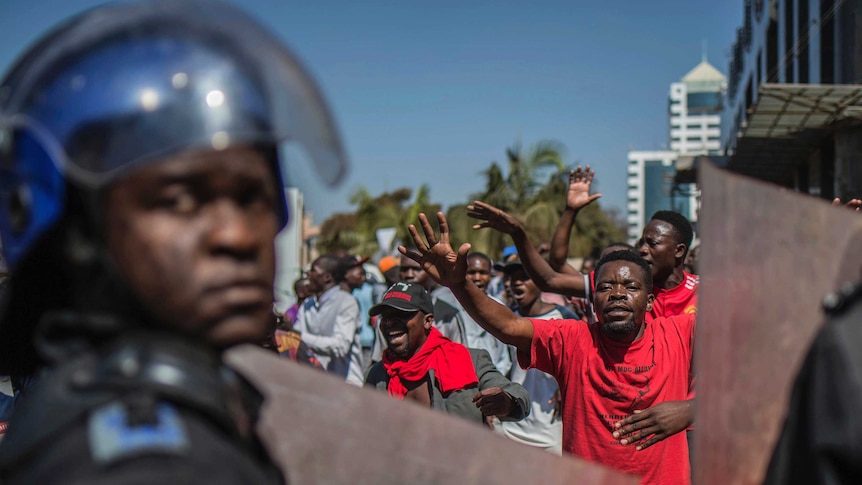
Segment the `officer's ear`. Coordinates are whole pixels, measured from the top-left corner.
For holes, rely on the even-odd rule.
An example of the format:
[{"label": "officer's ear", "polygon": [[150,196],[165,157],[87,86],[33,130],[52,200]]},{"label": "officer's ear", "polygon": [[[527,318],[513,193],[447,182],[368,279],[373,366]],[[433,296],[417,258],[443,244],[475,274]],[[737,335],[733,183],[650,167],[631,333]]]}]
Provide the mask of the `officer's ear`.
[{"label": "officer's ear", "polygon": [[434,315],[432,314],[425,314],[423,325],[424,325],[425,330],[430,330],[433,325],[434,319]]}]

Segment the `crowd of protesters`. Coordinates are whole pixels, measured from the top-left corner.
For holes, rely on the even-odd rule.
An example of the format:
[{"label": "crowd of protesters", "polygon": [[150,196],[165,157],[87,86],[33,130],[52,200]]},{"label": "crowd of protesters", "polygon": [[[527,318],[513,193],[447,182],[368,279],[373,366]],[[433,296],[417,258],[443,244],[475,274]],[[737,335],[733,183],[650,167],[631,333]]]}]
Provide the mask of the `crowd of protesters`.
[{"label": "crowd of protesters", "polygon": [[[445,216],[438,214],[440,233],[435,233],[424,214],[420,216],[422,232],[411,226],[412,240],[378,261],[377,272],[363,269],[374,262],[356,255],[324,255],[317,258],[295,285],[305,298],[279,316],[310,352],[311,363],[348,381],[388,393],[394,399],[416,401],[430,408],[479,423],[516,442],[558,454],[569,453],[643,477],[644,483],[684,483],[691,480],[687,431],[694,429],[694,371],[692,363],[699,278],[686,269],[696,267],[689,250],[694,236],[690,221],[676,212],[660,211],[652,217],[635,246],[620,241],[596,250],[599,259],[585,258],[578,270],[569,263],[569,238],[578,212],[601,196],[589,192],[595,172],[579,167],[570,173],[566,204],[553,239],[546,245],[533,245],[522,224],[508,213],[477,200],[468,209],[477,230],[496,230],[511,236],[513,245],[495,258],[450,243]],[[296,360],[297,352],[281,354]],[[356,380],[356,369],[361,369],[362,381]]]}]

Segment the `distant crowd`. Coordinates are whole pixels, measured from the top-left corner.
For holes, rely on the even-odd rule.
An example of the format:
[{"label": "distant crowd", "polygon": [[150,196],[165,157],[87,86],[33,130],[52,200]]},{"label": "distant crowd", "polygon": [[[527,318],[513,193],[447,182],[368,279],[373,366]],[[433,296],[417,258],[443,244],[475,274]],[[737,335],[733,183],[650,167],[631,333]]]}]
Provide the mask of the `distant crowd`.
[{"label": "distant crowd", "polygon": [[557,454],[571,453],[644,477],[645,483],[683,483],[691,480],[687,434],[694,428],[694,373],[692,362],[698,283],[692,224],[678,212],[660,211],[653,215],[635,246],[620,241],[602,248],[598,258],[584,257],[578,269],[568,263],[570,237],[578,212],[600,196],[589,191],[595,173],[579,167],[570,174],[566,206],[552,240],[535,246],[521,223],[508,213],[479,201],[467,208],[477,230],[492,229],[510,235],[513,244],[494,257],[451,245],[446,218],[438,213],[438,233],[422,214],[419,229],[411,225],[412,241],[374,263],[367,257],[328,254],[318,257],[294,285],[297,302],[277,317],[269,346],[287,358],[336,374],[352,385],[377,388],[397,399],[417,401],[425,406],[481,424],[513,440]]}]

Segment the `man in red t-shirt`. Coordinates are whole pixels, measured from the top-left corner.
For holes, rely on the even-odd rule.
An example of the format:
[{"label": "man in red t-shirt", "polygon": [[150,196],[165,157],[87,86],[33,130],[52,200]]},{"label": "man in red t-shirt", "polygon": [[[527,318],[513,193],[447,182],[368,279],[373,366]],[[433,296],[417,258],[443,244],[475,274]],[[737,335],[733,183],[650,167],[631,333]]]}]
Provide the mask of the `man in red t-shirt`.
[{"label": "man in red t-shirt", "polygon": [[[570,172],[566,206],[552,240],[549,260],[545,261],[530,242],[523,227],[515,218],[501,210],[479,201],[468,207],[468,215],[484,221],[473,227],[495,229],[512,237],[524,266],[537,286],[543,290],[571,296],[588,298],[595,289],[595,272],[586,277],[566,263],[570,235],[577,213],[602,195],[589,193],[594,174],[589,165],[584,169],[578,167]],[[652,272],[654,301],[653,309],[647,314],[647,321],[654,318],[696,313],[698,278],[683,271],[684,261],[693,237],[692,225],[683,215],[672,211],[658,211],[643,230],[642,237],[634,249],[646,260]],[[673,404],[669,403],[651,413],[662,414],[655,419],[680,423],[693,421],[694,389],[692,388],[688,399]],[[627,432],[634,423],[654,416],[632,415],[621,421],[622,431]],[[679,414],[687,414],[684,420]],[[607,254],[609,248],[602,252]]]},{"label": "man in red t-shirt", "polygon": [[650,265],[655,283],[655,304],[650,316],[655,317],[697,313],[697,290],[700,278],[684,271],[684,263],[693,238],[693,231],[690,222],[682,215],[673,211],[657,211],[644,229],[641,238],[635,246],[639,253]]},{"label": "man in red t-shirt", "polygon": [[598,322],[595,326],[568,320],[534,320],[517,316],[504,306],[491,299],[466,278],[466,256],[471,245],[463,244],[456,253],[449,242],[448,224],[444,215],[438,212],[439,239],[424,214],[419,216],[427,244],[413,225],[409,228],[418,250],[410,253],[403,246],[398,248],[402,253],[420,263],[429,276],[451,289],[467,312],[484,328],[500,340],[517,348],[520,363],[552,374],[560,383],[564,426],[563,449],[581,457],[641,476],[643,483],[690,483],[690,475],[687,444],[685,434],[675,434],[680,428],[678,423],[669,424],[655,416],[635,422],[627,432],[622,432],[618,421],[632,414],[644,415],[668,402],[684,400],[689,392],[695,328],[695,315],[682,315],[668,318],[660,317],[647,322],[646,315],[653,305],[652,276],[649,266],[640,256],[630,251],[615,251],[600,261],[596,273],[596,291],[594,298]]},{"label": "man in red t-shirt", "polygon": [[[589,297],[594,287],[594,271],[588,278],[567,263],[569,241],[575,218],[582,209],[602,196],[589,193],[594,174],[589,165],[583,170],[580,166],[570,172],[566,205],[552,239],[548,261],[544,259],[530,242],[523,225],[506,212],[479,201],[468,207],[468,215],[483,221],[477,227],[488,227],[510,235],[514,242],[525,268],[537,286],[543,291],[557,293],[578,298]],[[650,265],[654,283],[655,305],[647,318],[678,315],[685,313],[696,313],[699,277],[684,272],[684,262],[693,238],[693,230],[689,221],[679,213],[671,211],[657,211],[644,229],[641,238],[634,248]],[[603,255],[616,248],[616,243],[603,249]]]}]

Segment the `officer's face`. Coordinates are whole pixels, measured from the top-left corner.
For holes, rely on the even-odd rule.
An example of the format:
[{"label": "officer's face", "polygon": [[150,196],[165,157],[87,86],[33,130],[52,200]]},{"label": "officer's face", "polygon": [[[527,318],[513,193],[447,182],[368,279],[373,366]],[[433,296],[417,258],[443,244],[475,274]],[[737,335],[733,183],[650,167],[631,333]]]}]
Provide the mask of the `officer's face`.
[{"label": "officer's face", "polygon": [[274,176],[264,155],[250,148],[233,148],[221,151],[187,152],[139,170],[116,182],[108,191],[106,220],[108,248],[119,272],[142,303],[160,322],[183,333],[203,339],[219,348],[242,342],[258,342],[266,335],[271,316],[274,272],[274,238],[278,230],[277,215],[278,194]]}]

